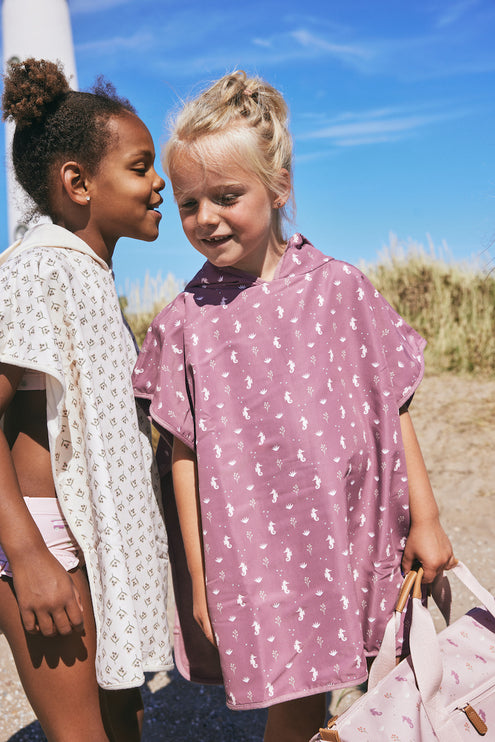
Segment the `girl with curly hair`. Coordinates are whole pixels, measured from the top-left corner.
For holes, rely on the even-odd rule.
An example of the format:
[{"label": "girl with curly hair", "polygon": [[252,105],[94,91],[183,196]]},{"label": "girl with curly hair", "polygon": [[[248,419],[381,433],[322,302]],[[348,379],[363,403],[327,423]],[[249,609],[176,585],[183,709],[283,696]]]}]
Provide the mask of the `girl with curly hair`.
[{"label": "girl with curly hair", "polygon": [[154,146],[148,130],[127,101],[119,99],[110,86],[99,85],[93,92],[72,92],[60,66],[44,60],[29,59],[12,65],[4,81],[3,116],[14,120],[13,160],[16,176],[40,214],[52,220],[38,224],[0,256],[0,414],[4,424],[0,436],[0,627],[10,644],[23,686],[49,742],[138,742],[144,714],[139,689],[146,671],[165,670],[172,665],[166,616],[167,546],[147,419],[136,409],[130,380],[137,350],[120,310],[112,272],[112,258],[117,241],[122,236],[151,241],[157,238],[164,182],[154,169]]}]

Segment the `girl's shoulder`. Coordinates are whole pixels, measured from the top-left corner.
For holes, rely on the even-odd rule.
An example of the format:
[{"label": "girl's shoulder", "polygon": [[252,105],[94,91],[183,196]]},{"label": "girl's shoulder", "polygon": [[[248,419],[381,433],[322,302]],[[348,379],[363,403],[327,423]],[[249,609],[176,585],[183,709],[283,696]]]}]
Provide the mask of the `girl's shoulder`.
[{"label": "girl's shoulder", "polygon": [[299,273],[319,273],[331,281],[346,283],[370,283],[362,269],[337,256],[332,250],[332,256],[326,251],[317,246],[300,233],[296,233],[289,239],[285,259],[286,264],[285,269],[295,273],[294,263],[300,266]]},{"label": "girl's shoulder", "polygon": [[[175,297],[175,298],[163,307],[154,318],[150,326],[150,330],[154,329],[159,331],[163,331],[165,327],[171,323],[178,326],[185,317],[187,311],[191,312],[193,306],[200,306],[201,302],[197,299],[203,289],[206,290],[212,285],[216,285],[212,278],[214,271],[207,262],[200,270]],[[185,307],[189,306],[189,310]]]},{"label": "girl's shoulder", "polygon": [[[34,290],[37,285],[40,291],[44,291],[43,286],[48,290],[48,286],[53,286],[53,289],[59,291],[61,282],[65,285],[71,282],[75,266],[73,251],[62,248],[57,248],[39,245],[33,245],[11,254],[9,258],[0,265],[0,280],[2,284],[9,286],[14,290],[18,287],[24,291],[29,287]],[[83,257],[83,263],[89,259]]]},{"label": "girl's shoulder", "polygon": [[176,317],[183,314],[185,310],[184,310],[186,298],[186,290],[184,289],[175,296],[169,303],[165,304],[161,310],[157,313],[153,320],[153,325],[160,321],[163,321],[172,316]]},{"label": "girl's shoulder", "polygon": [[315,264],[312,272],[316,271],[326,281],[331,285],[339,287],[343,290],[349,290],[360,289],[373,294],[376,293],[376,289],[366,275],[362,268],[350,263],[343,259],[338,257],[330,257],[321,252],[309,242],[309,248],[314,250],[318,255],[322,255],[325,259]]},{"label": "girl's shoulder", "polygon": [[366,274],[362,268],[343,260],[335,259],[333,262],[333,266],[335,273],[340,275],[343,282],[348,283],[353,286],[360,286],[374,293],[377,291]]},{"label": "girl's shoulder", "polygon": [[29,229],[22,239],[10,246],[7,250],[0,254],[0,269],[5,266],[9,269],[15,268],[28,270],[30,266],[34,264],[41,268],[50,270],[55,266],[59,268],[68,270],[78,263],[88,264],[89,259],[101,266],[106,272],[111,273],[109,266],[91,248],[88,244],[79,237],[61,226],[48,223],[40,223]]},{"label": "girl's shoulder", "polygon": [[20,278],[20,280],[41,280],[48,270],[52,269],[53,265],[58,263],[61,256],[55,255],[56,251],[52,248],[46,246],[36,245],[30,245],[23,248],[19,247],[11,252],[7,251],[2,256],[3,260],[0,263],[0,272],[11,279]]},{"label": "girl's shoulder", "polygon": [[148,328],[145,338],[145,343],[151,342],[152,338],[161,344],[162,340],[168,338],[183,326],[185,318],[185,291],[181,291],[173,300],[167,304],[155,315]]}]

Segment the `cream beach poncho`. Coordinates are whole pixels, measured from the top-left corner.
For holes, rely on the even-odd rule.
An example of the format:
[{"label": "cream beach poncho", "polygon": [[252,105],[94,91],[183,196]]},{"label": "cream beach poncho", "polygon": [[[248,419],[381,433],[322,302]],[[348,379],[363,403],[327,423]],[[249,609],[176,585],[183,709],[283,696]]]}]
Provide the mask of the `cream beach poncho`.
[{"label": "cream beach poncho", "polygon": [[111,270],[86,243],[63,228],[50,224],[39,224],[0,256],[0,362],[45,372],[49,442],[55,486],[64,516],[84,553],[90,585],[97,630],[96,673],[101,687],[112,689],[140,686],[144,681],[144,672],[171,669],[172,662],[167,621],[167,539],[159,503],[159,491],[147,420],[136,408],[130,377],[137,356],[132,337],[123,320]]}]

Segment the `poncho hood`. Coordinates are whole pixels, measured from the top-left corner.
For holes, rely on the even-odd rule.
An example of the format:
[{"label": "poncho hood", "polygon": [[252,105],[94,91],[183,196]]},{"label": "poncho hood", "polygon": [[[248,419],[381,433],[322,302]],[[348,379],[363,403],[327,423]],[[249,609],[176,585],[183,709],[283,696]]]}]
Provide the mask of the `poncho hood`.
[{"label": "poncho hood", "polygon": [[60,226],[49,223],[41,223],[30,229],[23,237],[14,243],[0,255],[0,265],[4,264],[14,253],[36,247],[56,247],[72,249],[89,256],[97,262],[103,268],[111,273],[111,267],[101,258],[95,253],[87,243],[77,236]]}]

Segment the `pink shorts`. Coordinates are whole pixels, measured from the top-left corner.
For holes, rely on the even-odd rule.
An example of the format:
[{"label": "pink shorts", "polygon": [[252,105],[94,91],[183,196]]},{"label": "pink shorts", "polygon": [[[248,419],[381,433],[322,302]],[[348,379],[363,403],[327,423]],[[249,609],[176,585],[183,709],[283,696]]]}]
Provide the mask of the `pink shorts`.
[{"label": "pink shorts", "polygon": [[[24,497],[25,502],[49,550],[67,571],[75,568],[84,563],[82,551],[75,540],[63,515],[56,497]],[[13,577],[7,558],[0,544],[0,576]]]}]

